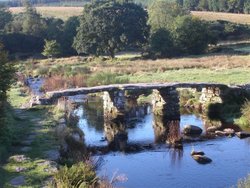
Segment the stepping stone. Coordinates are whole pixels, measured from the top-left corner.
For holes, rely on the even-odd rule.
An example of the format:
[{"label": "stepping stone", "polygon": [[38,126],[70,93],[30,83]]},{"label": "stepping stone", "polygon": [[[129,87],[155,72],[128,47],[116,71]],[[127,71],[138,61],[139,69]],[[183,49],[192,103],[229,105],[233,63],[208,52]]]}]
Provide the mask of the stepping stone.
[{"label": "stepping stone", "polygon": [[25,180],[24,176],[20,176],[13,178],[10,182],[10,183],[12,186],[17,187],[21,186],[25,184]]}]

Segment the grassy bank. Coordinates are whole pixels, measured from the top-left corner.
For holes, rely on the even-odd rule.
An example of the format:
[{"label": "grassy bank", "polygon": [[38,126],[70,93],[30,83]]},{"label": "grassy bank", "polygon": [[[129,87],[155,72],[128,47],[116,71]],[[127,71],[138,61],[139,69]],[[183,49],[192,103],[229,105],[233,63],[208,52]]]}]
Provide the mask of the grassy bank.
[{"label": "grassy bank", "polygon": [[111,84],[113,83],[160,82],[209,82],[231,84],[242,84],[249,83],[250,59],[250,55],[211,55],[207,56],[200,56],[170,59],[146,60],[130,57],[129,58],[121,56],[114,59],[81,57],[62,58],[56,59],[52,61],[48,60],[28,60],[19,64],[19,69],[21,70],[27,75],[39,76],[46,77],[50,76],[49,81],[49,90],[58,89],[65,86],[70,87],[76,87]]},{"label": "grassy bank", "polygon": [[[58,142],[55,137],[53,128],[56,124],[53,108],[49,106],[47,107],[41,107],[39,106],[28,109],[21,109],[20,106],[28,100],[28,96],[20,93],[21,88],[17,86],[14,86],[9,93],[9,100],[12,107],[9,108],[9,113],[13,119],[13,123],[6,126],[11,126],[11,143],[8,147],[4,162],[1,164],[0,173],[0,187],[11,187],[14,185],[10,182],[17,178],[25,180],[21,187],[40,187],[55,173],[56,169],[53,162],[50,162],[58,150]],[[18,156],[23,155],[24,159],[19,161]],[[1,145],[0,147],[6,147],[6,145]]]}]

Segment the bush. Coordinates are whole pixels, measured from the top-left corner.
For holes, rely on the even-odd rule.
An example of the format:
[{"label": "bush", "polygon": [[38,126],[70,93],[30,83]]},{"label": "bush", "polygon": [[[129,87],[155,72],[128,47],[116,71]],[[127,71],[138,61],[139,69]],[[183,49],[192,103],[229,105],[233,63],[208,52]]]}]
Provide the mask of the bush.
[{"label": "bush", "polygon": [[173,40],[171,36],[170,32],[165,29],[160,29],[153,33],[150,40],[150,44],[151,50],[156,56],[163,57],[171,57],[173,54]]},{"label": "bush", "polygon": [[100,72],[102,73],[98,73],[93,75],[88,79],[87,84],[89,87],[92,86],[102,85],[117,84],[127,83],[130,81],[126,78],[122,78],[118,76],[120,75],[112,73]]},{"label": "bush", "polygon": [[83,188],[87,188],[91,186],[93,186],[93,187],[97,184],[98,178],[92,166],[88,164],[81,162],[80,162],[70,167],[65,166],[58,171],[54,176],[54,187],[67,188],[72,188],[76,187]]}]

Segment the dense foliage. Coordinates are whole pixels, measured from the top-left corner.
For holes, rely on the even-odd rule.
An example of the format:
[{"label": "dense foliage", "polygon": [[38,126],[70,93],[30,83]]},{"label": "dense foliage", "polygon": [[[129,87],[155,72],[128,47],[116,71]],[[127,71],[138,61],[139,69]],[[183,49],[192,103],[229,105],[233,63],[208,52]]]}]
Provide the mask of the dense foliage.
[{"label": "dense foliage", "polygon": [[0,154],[1,152],[0,161],[1,161],[6,153],[6,149],[10,144],[12,136],[11,133],[11,126],[12,122],[10,122],[12,119],[11,114],[7,111],[9,111],[9,106],[7,102],[7,92],[9,89],[14,80],[13,78],[14,70],[13,66],[7,60],[7,54],[3,49],[3,47],[1,43],[0,45]]},{"label": "dense foliage", "polygon": [[108,54],[109,56],[114,57],[115,53],[129,47],[140,47],[146,43],[148,35],[149,27],[146,25],[147,21],[147,14],[145,10],[141,7],[133,3],[119,3],[111,1],[106,1],[102,2],[96,2],[85,6],[83,14],[80,20],[80,26],[77,33],[76,37],[74,41],[74,46],[78,53],[98,55],[104,54]]},{"label": "dense foliage", "polygon": [[45,18],[40,15],[32,5],[33,1],[24,1],[25,12],[13,15],[4,7],[0,7],[0,40],[12,57],[24,58],[36,54],[42,54],[44,47],[48,50],[48,45],[44,41],[54,41],[57,45],[56,54],[51,54],[43,53],[46,57],[58,55],[60,51],[62,56],[69,56],[78,54],[85,55],[107,55],[114,57],[117,52],[126,50],[147,51],[150,56],[163,57],[167,57],[191,54],[200,54],[206,52],[209,44],[214,44],[219,40],[247,39],[250,35],[250,27],[246,25],[234,24],[229,22],[223,21],[206,22],[192,17],[186,6],[187,1],[156,0],[148,7],[147,11],[141,6],[130,0],[118,0],[116,1],[107,0],[103,1],[94,1],[85,6],[82,16],[78,17],[71,17],[65,21],[55,18]]},{"label": "dense foliage", "polygon": [[167,57],[186,54],[200,54],[205,52],[209,44],[216,43],[217,34],[211,31],[208,23],[200,20],[191,16],[190,12],[186,11],[183,7],[175,3],[164,2],[160,0],[153,3],[149,8],[149,23],[151,26],[150,51],[157,56],[163,57]]},{"label": "dense foliage", "polygon": [[12,65],[7,60],[7,53],[3,50],[3,46],[0,42],[0,81],[0,109],[2,105],[7,98],[7,92],[11,85],[13,81],[13,77],[14,69]]}]

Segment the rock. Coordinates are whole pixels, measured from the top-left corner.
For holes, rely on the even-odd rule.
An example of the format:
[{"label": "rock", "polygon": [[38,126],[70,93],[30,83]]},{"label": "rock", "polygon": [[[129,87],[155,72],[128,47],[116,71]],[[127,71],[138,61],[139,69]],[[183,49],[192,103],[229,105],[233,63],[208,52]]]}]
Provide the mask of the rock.
[{"label": "rock", "polygon": [[26,155],[14,155],[16,156],[12,156],[9,158],[9,162],[10,161],[21,163],[22,162],[26,162],[30,160],[30,158],[25,156]]},{"label": "rock", "polygon": [[191,156],[198,155],[204,156],[206,154],[202,151],[192,151],[191,154]]},{"label": "rock", "polygon": [[17,187],[21,186],[25,184],[25,180],[24,176],[20,176],[13,178],[10,182],[10,183],[12,186]]},{"label": "rock", "polygon": [[17,172],[22,172],[26,170],[28,168],[20,167],[16,167],[15,170]]},{"label": "rock", "polygon": [[234,130],[230,128],[227,128],[222,131],[225,132],[226,135],[229,136],[229,135],[232,136],[236,133],[235,132]]},{"label": "rock", "polygon": [[184,128],[183,133],[189,135],[200,135],[202,133],[202,129],[200,127],[192,125],[186,125]]},{"label": "rock", "polygon": [[223,131],[215,131],[215,134],[218,136],[226,136],[226,133]]},{"label": "rock", "polygon": [[192,155],[193,159],[199,163],[202,164],[207,164],[212,162],[212,159],[209,158],[203,155]]},{"label": "rock", "polygon": [[250,133],[242,131],[243,132],[237,132],[236,135],[237,136],[241,139],[245,138],[250,137]]},{"label": "rock", "polygon": [[215,126],[210,126],[212,127],[208,127],[206,131],[209,132],[214,132],[219,129]]}]

